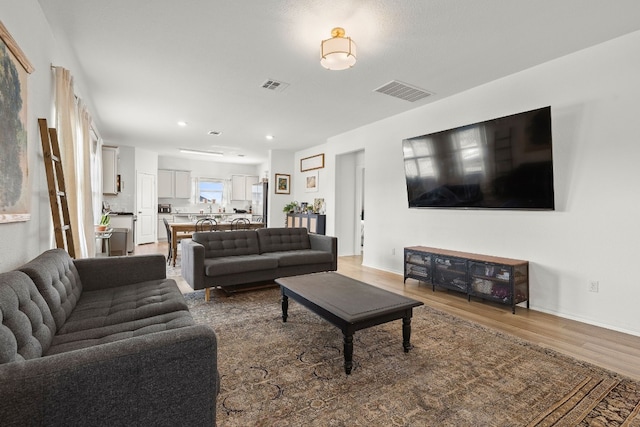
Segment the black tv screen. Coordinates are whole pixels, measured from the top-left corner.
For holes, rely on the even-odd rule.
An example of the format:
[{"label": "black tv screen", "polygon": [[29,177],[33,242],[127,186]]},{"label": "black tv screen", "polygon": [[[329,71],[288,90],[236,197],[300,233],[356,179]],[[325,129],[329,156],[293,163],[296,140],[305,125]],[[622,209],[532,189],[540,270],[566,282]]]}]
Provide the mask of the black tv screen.
[{"label": "black tv screen", "polygon": [[554,210],[554,197],[552,151],[551,108],[545,107],[534,110],[403,140],[404,163],[409,208],[447,208]]}]

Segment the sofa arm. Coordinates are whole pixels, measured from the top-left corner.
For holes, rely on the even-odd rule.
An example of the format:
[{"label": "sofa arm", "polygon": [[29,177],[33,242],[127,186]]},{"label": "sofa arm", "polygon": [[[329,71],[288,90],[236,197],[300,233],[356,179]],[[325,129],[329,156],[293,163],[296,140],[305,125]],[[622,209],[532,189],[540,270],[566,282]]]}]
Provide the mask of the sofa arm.
[{"label": "sofa arm", "polygon": [[194,290],[205,289],[204,278],[205,273],[204,268],[204,246],[190,239],[181,239],[181,275]]},{"label": "sofa arm", "polygon": [[217,366],[217,340],[213,330],[203,324],[156,333],[40,358],[0,365],[0,419],[3,425],[81,425],[102,426],[125,425],[172,425],[215,426],[216,397],[219,390]]},{"label": "sofa arm", "polygon": [[332,270],[337,270],[337,237],[316,234],[310,233],[309,236],[311,247],[311,249],[329,252],[332,254]]},{"label": "sofa arm", "polygon": [[113,257],[77,259],[73,261],[79,274],[84,290],[88,291],[121,286],[153,280],[160,280],[166,278],[166,267],[164,255],[156,254],[152,255],[126,256]]}]

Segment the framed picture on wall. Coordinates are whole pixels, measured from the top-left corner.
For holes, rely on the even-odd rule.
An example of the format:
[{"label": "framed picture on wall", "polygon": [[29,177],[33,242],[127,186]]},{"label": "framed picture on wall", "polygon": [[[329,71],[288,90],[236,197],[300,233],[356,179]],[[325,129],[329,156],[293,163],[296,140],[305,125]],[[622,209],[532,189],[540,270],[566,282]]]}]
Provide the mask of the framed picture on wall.
[{"label": "framed picture on wall", "polygon": [[319,183],[318,180],[319,175],[317,170],[306,175],[305,180],[305,192],[317,192]]},{"label": "framed picture on wall", "polygon": [[290,174],[281,174],[275,173],[275,194],[290,194]]},{"label": "framed picture on wall", "polygon": [[301,172],[324,168],[324,153],[304,158],[300,160],[300,168]]},{"label": "framed picture on wall", "polygon": [[27,76],[35,70],[5,26],[0,21],[0,70],[4,70],[0,78],[1,94],[0,99],[2,114],[0,118],[0,183],[0,223],[26,221],[30,219],[30,200],[27,146]]}]

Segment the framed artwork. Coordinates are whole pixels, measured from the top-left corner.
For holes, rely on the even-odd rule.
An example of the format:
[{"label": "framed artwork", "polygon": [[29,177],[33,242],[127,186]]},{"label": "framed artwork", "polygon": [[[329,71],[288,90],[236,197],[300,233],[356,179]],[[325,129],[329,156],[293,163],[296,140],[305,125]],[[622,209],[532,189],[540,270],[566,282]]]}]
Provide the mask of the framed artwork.
[{"label": "framed artwork", "polygon": [[318,184],[319,184],[318,180],[319,174],[318,176],[318,171],[316,171],[309,173],[305,178],[305,192],[317,192],[318,190]]},{"label": "framed artwork", "polygon": [[290,194],[290,174],[281,174],[275,173],[275,194]]},{"label": "framed artwork", "polygon": [[0,109],[4,112],[0,117],[0,223],[4,223],[26,221],[30,219],[30,201],[27,146],[27,76],[35,70],[4,25],[0,21],[0,94]]},{"label": "framed artwork", "polygon": [[301,172],[324,168],[324,154],[320,154],[302,159],[300,161],[300,168]]}]

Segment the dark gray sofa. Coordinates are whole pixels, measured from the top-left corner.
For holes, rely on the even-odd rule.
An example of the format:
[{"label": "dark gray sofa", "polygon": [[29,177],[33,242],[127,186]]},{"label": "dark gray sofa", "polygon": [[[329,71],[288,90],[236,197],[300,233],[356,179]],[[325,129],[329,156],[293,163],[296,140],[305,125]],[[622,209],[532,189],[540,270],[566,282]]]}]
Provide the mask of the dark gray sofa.
[{"label": "dark gray sofa", "polygon": [[165,260],[162,255],[100,258],[73,260],[65,250],[55,249],[46,252],[16,270],[0,274],[0,425],[74,426],[129,425],[134,426],[167,425],[215,426],[215,407],[219,384],[217,366],[217,339],[212,329],[203,325],[196,325],[175,282],[166,278]]},{"label": "dark gray sofa", "polygon": [[270,282],[277,278],[327,271],[337,271],[337,238],[329,236],[308,233],[306,228],[264,228],[255,230],[245,230],[225,232],[195,232],[191,239],[182,239],[181,244],[181,269],[182,275],[194,290],[206,289],[205,300],[209,300],[209,289],[219,287],[228,292],[259,283]]}]

